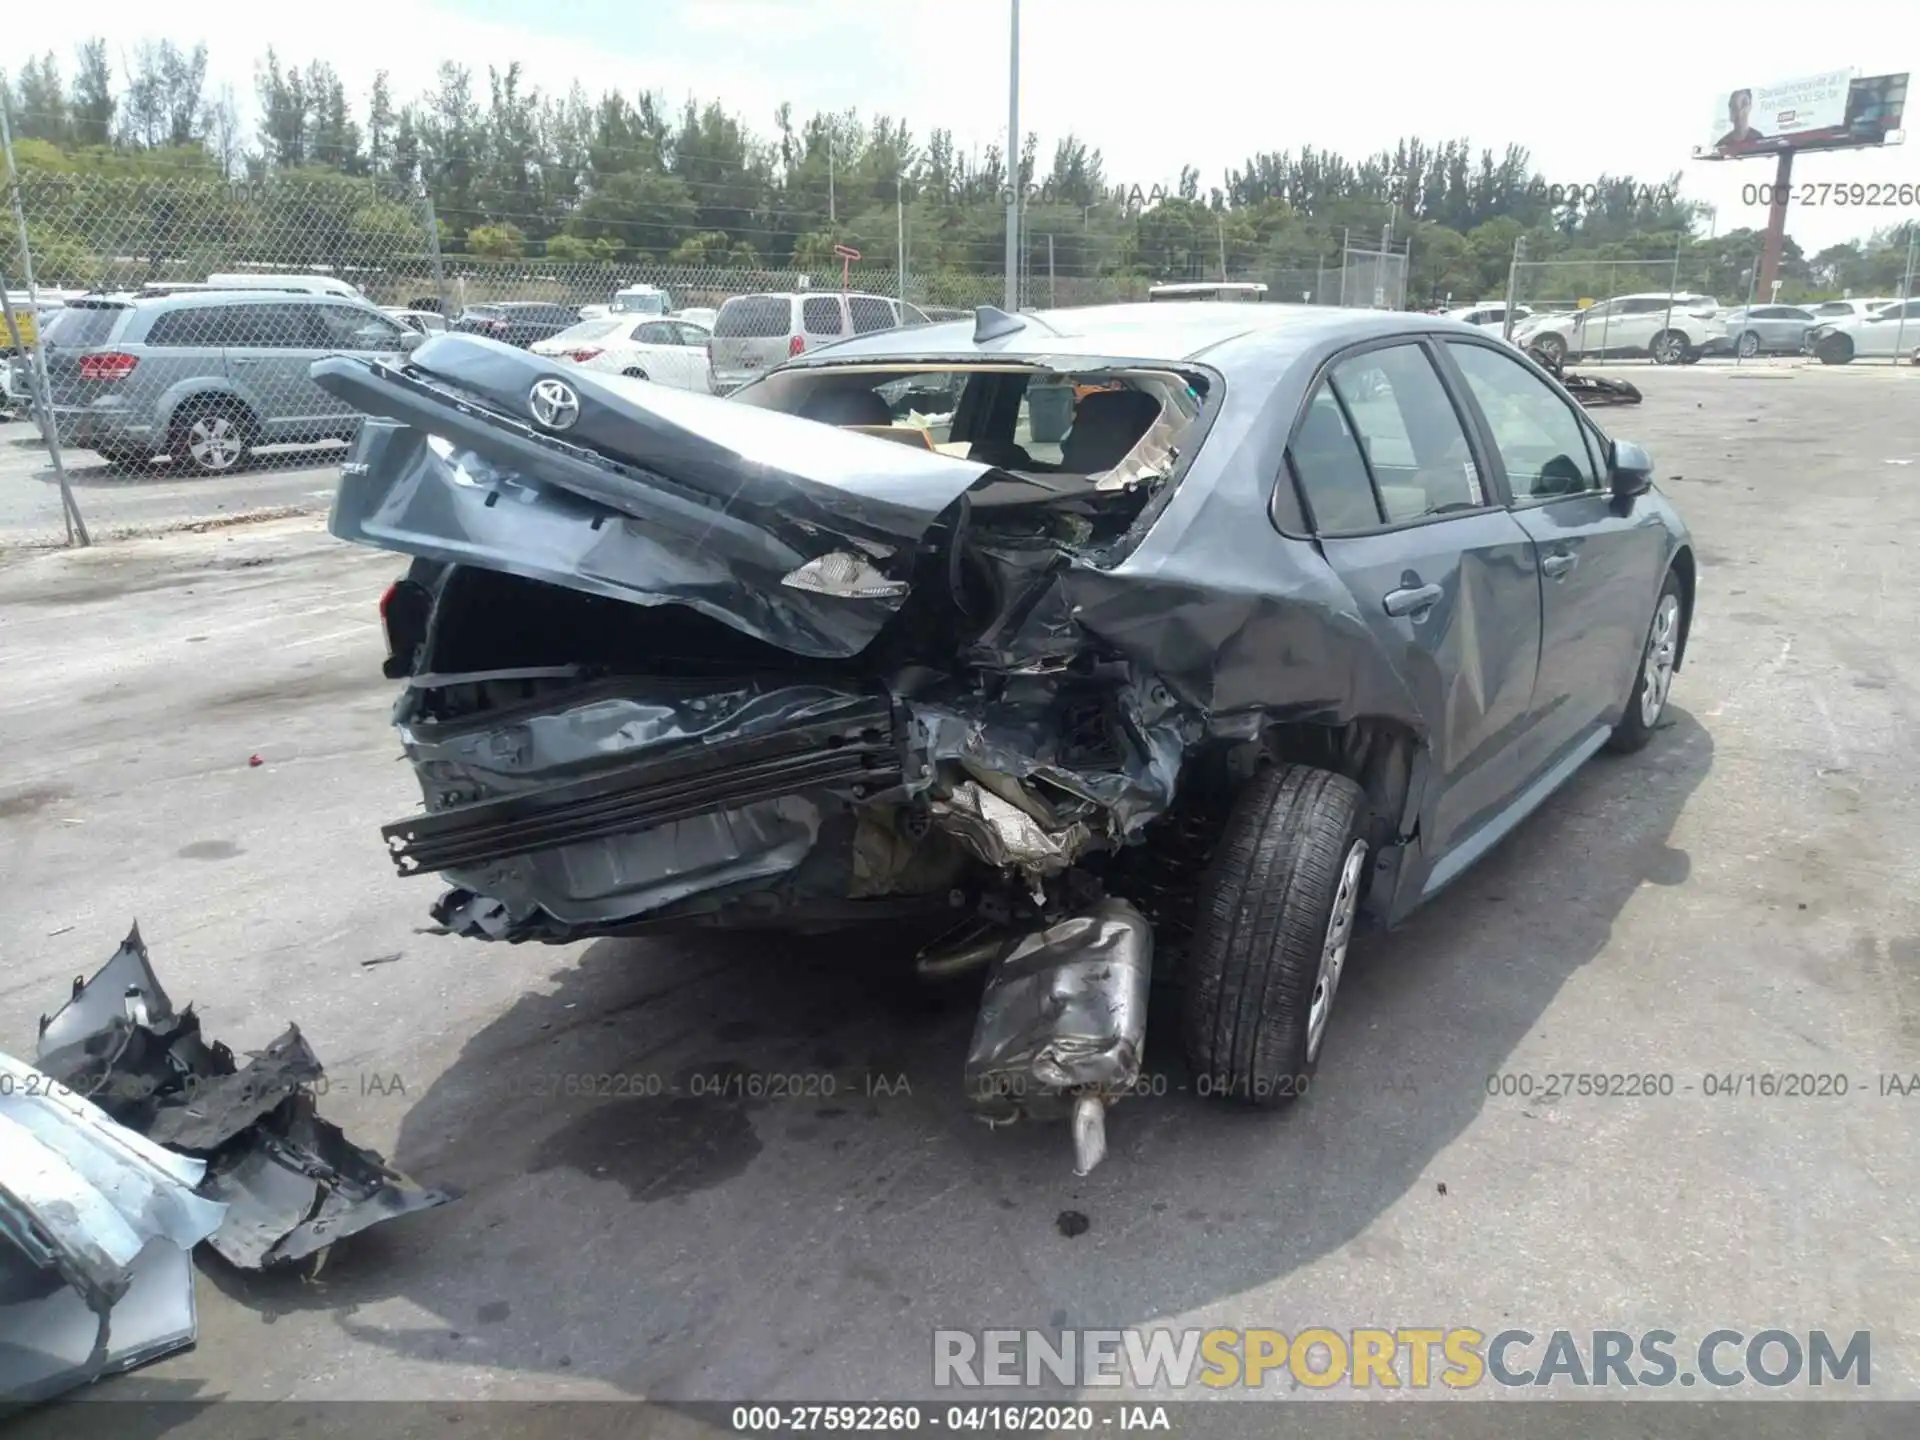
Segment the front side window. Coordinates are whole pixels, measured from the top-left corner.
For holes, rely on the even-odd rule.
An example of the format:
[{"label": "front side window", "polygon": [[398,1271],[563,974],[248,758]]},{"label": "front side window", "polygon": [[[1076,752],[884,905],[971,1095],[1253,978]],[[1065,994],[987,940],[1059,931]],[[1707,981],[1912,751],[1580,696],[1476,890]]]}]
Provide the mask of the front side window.
[{"label": "front side window", "polygon": [[314,307],[312,313],[321,335],[320,345],[352,350],[377,350],[398,348],[402,329],[383,316],[346,306],[324,305]]},{"label": "front side window", "polygon": [[1488,347],[1448,341],[1449,351],[1487,420],[1516,501],[1558,498],[1600,489],[1602,483],[1585,428],[1570,404],[1518,361]]}]

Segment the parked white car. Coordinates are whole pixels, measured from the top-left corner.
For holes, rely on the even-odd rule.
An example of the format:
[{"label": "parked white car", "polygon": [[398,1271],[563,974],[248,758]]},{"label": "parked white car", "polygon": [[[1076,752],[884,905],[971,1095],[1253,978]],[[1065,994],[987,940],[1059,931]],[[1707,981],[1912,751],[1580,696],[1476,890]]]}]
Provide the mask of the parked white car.
[{"label": "parked white car", "polygon": [[1848,319],[1820,327],[1809,333],[1808,344],[1813,354],[1825,364],[1844,364],[1854,359],[1883,359],[1913,353],[1916,342],[1920,342],[1920,298],[1887,304],[1865,316]]},{"label": "parked white car", "polygon": [[[1504,332],[1508,307],[1505,301],[1484,301],[1476,305],[1452,308],[1444,312],[1445,317],[1457,320],[1487,330]],[[1513,309],[1516,325],[1524,322],[1533,315],[1532,308],[1517,304]]]},{"label": "parked white car", "polygon": [[698,325],[705,329],[711,331],[717,318],[717,309],[711,308],[697,307],[682,309],[673,313],[669,318],[679,320]]},{"label": "parked white car", "polygon": [[1571,359],[1595,359],[1619,357],[1649,357],[1661,364],[1689,363],[1726,336],[1726,327],[1715,298],[1695,293],[1617,296],[1571,315],[1535,316],[1515,329],[1513,343],[1555,364]]},{"label": "parked white car", "polygon": [[382,306],[380,311],[416,333],[430,336],[442,333],[448,328],[444,315],[431,311],[389,306]]},{"label": "parked white car", "polygon": [[707,345],[711,332],[704,327],[681,320],[668,318],[635,319],[632,315],[611,315],[584,321],[530,347],[535,354],[568,361],[594,371],[617,374],[678,388],[710,393]]}]

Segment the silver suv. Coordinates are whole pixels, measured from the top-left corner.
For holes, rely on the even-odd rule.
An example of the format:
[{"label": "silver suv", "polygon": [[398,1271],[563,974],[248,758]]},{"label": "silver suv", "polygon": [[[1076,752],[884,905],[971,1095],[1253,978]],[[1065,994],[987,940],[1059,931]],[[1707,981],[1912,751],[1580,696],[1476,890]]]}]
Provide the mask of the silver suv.
[{"label": "silver suv", "polygon": [[223,474],[241,467],[256,446],[351,439],[361,416],[313,384],[309,367],[324,355],[388,356],[408,351],[424,339],[367,303],[332,295],[234,291],[205,291],[165,295],[89,296],[73,300],[52,319],[43,337],[52,404],[62,444],[96,451],[112,463],[137,463],[162,454],[194,473]]},{"label": "silver suv", "polygon": [[855,335],[932,322],[920,309],[896,299],[872,294],[807,291],[738,296],[727,299],[717,311],[708,348],[710,382],[714,394],[725,395],[803,351]]}]

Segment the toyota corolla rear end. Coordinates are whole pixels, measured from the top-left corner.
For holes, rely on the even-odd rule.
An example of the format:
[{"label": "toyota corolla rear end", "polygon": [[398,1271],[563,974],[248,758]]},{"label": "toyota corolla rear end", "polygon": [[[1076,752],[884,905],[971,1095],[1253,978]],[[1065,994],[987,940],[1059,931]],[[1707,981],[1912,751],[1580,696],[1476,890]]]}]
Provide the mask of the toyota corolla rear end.
[{"label": "toyota corolla rear end", "polygon": [[[382,831],[402,876],[445,876],[441,923],[473,938],[548,942],[708,923],[830,927],[870,918],[943,914],[957,934],[952,960],[984,963],[1016,941],[1029,947],[1013,988],[982,1014],[981,1073],[1029,1066],[1065,1023],[1085,1028],[1051,1072],[1091,1085],[1119,1083],[1136,1070],[1152,939],[1144,917],[1088,883],[1085,862],[1124,847],[1171,804],[1183,748],[1181,720],[1162,685],[1078,637],[1053,579],[1065,565],[1118,543],[1173,481],[1174,437],[1192,429],[1203,404],[1186,376],[1099,376],[1063,457],[1083,473],[1024,476],[938,450],[926,428],[951,421],[954,378],[855,376],[827,399],[881,407],[892,393],[905,424],[842,413],[837,424],[689,392],[625,386],[481,339],[431,339],[402,366],[333,357],[313,367],[318,383],[369,415],[344,468],[331,526],[336,535],[418,557],[383,602],[400,739],[420,781],[425,807]],[[1033,984],[1080,992],[1072,1005],[1044,1004]],[[1005,384],[1012,366],[980,366],[984,386]]]}]

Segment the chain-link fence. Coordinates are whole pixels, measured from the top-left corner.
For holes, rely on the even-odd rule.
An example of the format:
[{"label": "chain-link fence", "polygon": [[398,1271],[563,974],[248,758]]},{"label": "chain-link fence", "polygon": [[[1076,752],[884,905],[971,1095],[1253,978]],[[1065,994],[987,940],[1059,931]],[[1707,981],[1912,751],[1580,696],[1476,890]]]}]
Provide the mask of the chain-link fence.
[{"label": "chain-link fence", "polygon": [[[314,506],[360,417],[310,379],[311,364],[325,354],[398,355],[429,334],[452,328],[572,354],[577,362],[697,390],[709,389],[706,341],[716,311],[730,297],[761,292],[850,289],[904,301],[933,313],[1004,302],[1004,276],[939,269],[902,275],[894,264],[824,257],[818,265],[764,268],[612,258],[606,248],[563,233],[548,242],[502,243],[500,232],[469,231],[460,250],[448,246],[429,191],[351,175],[308,172],[237,182],[213,167],[160,174],[29,170],[12,181],[12,224],[0,228],[0,276],[19,295],[20,326],[44,337],[46,406],[34,404],[28,351],[0,361],[0,403],[14,423],[0,438],[0,468],[26,464],[37,479],[63,468],[88,503],[119,505],[142,483],[247,473],[252,502]],[[1407,255],[1349,244],[1338,261],[1251,263],[1234,278],[1266,282],[1272,302],[1391,307],[1404,305]],[[1143,300],[1160,276],[1064,274],[1056,265],[1054,237],[1028,233],[1021,248],[1021,305],[1052,308]],[[30,259],[39,306],[21,288]]]},{"label": "chain-link fence", "polygon": [[1350,307],[1385,309],[1405,309],[1409,256],[1405,248],[1368,249],[1349,244],[1344,251],[1339,304]]}]

